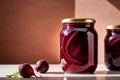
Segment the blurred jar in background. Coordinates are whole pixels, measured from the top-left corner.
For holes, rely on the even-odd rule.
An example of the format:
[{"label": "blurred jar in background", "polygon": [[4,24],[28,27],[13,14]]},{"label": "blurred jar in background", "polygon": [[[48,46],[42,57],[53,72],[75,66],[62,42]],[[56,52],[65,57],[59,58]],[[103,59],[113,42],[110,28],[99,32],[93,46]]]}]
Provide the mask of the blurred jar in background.
[{"label": "blurred jar in background", "polygon": [[110,25],[106,27],[107,33],[107,35],[106,35],[104,43],[105,43],[105,63],[108,69],[111,70],[120,70],[120,25]]}]

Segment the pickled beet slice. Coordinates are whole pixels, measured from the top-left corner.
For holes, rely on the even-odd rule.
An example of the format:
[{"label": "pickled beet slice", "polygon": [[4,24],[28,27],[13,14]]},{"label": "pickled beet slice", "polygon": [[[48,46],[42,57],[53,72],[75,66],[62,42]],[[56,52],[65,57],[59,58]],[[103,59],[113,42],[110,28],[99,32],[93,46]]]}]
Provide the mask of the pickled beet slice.
[{"label": "pickled beet slice", "polygon": [[119,41],[120,41],[120,38],[115,38],[117,39],[114,39],[110,41],[108,41],[108,44],[111,46]]},{"label": "pickled beet slice", "polygon": [[[63,50],[63,54],[64,56],[67,60],[68,61],[81,65],[82,65],[86,64],[88,60],[88,56],[85,55],[88,55],[88,51],[86,51],[88,47],[87,34],[83,32],[76,31],[74,32],[70,32],[72,33],[67,36],[64,35],[62,39]],[[84,34],[84,39],[83,37]]]},{"label": "pickled beet slice", "polygon": [[116,58],[120,57],[120,38],[117,38],[113,40],[112,41],[110,45],[112,45],[110,47],[111,55],[113,59],[118,59]]},{"label": "pickled beet slice", "polygon": [[69,54],[73,57],[78,61],[79,61],[80,66],[81,65],[85,65],[88,61],[88,55],[87,57],[88,53],[88,43],[87,38],[88,40],[87,35],[87,34],[83,32],[80,32],[77,34],[76,35],[70,42],[66,47],[67,51],[69,51]]},{"label": "pickled beet slice", "polygon": [[[70,34],[68,34],[70,35],[66,37],[71,37],[66,39],[66,38],[65,34],[62,39],[63,50],[64,58],[65,56],[67,60],[68,59],[71,63],[72,62],[79,64],[79,60],[78,62],[74,57],[70,55],[67,48],[69,43],[70,43],[73,38],[75,38],[75,37],[79,32],[80,31],[75,31],[77,32],[74,32]],[[68,42],[66,43],[64,43],[64,41]],[[67,40],[68,41],[66,41],[66,40]]]}]

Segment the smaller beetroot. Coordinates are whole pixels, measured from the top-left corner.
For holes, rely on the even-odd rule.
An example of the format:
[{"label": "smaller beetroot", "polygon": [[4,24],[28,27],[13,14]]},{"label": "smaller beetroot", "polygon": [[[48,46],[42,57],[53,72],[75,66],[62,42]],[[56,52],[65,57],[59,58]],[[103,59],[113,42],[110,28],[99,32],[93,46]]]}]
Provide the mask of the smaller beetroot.
[{"label": "smaller beetroot", "polygon": [[37,72],[44,73],[46,73],[47,72],[49,68],[49,63],[48,65],[47,61],[43,60],[39,60],[38,62],[37,60],[36,67],[35,68]]},{"label": "smaller beetroot", "polygon": [[20,65],[19,68],[19,73],[22,77],[27,78],[28,78],[34,75],[36,78],[36,76],[33,69],[30,64],[26,63],[24,63]]}]

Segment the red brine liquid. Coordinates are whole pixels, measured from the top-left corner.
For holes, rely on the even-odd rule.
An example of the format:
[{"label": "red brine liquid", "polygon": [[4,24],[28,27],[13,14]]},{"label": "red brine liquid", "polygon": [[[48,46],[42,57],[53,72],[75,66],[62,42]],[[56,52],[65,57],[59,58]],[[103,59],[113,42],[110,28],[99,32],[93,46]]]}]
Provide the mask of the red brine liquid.
[{"label": "red brine liquid", "polygon": [[97,34],[95,30],[94,29],[94,23],[92,22],[84,22],[84,23],[80,21],[79,23],[77,22],[78,23],[67,22],[63,23],[63,29],[61,30],[60,37],[60,49],[61,59],[61,63],[63,71],[70,73],[93,73],[95,70],[97,66]]},{"label": "red brine liquid", "polygon": [[107,28],[107,34],[105,38],[105,62],[108,69],[111,70],[120,71],[120,26],[116,25],[112,26],[113,27],[109,26]]}]

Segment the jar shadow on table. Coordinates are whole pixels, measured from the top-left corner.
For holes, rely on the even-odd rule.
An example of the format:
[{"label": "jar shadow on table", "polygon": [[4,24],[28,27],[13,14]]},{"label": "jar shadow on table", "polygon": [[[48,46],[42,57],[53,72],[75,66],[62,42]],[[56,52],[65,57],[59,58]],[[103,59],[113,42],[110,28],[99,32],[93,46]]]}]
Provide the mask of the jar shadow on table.
[{"label": "jar shadow on table", "polygon": [[93,77],[94,76],[90,77],[64,77],[63,80],[97,80],[95,76]]},{"label": "jar shadow on table", "polygon": [[120,80],[120,71],[108,71],[106,74],[105,80]]},{"label": "jar shadow on table", "polygon": [[[71,76],[67,76],[63,77],[63,79],[61,80],[97,80],[95,74],[91,73],[93,74],[86,74],[82,73],[84,74],[80,73],[81,74],[77,73],[79,74],[69,74]],[[64,74],[68,74],[69,73],[66,73]],[[74,76],[73,77],[73,75],[74,75]]]}]

